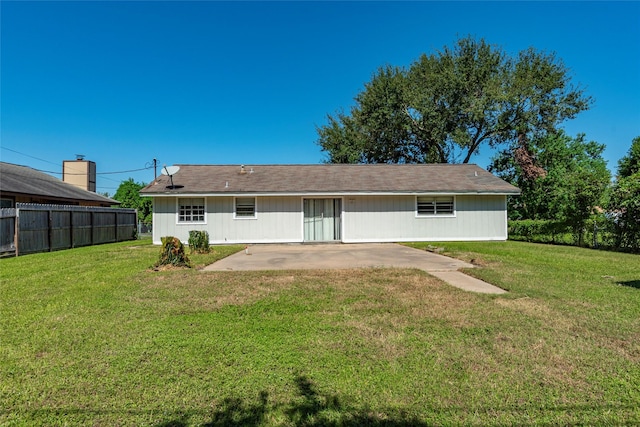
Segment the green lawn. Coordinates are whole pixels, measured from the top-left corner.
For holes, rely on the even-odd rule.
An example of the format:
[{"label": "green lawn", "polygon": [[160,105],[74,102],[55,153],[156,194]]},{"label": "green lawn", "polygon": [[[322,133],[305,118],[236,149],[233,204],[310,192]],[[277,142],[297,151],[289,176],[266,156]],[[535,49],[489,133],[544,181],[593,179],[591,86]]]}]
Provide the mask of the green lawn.
[{"label": "green lawn", "polygon": [[[472,262],[480,267],[468,272],[511,291],[501,297],[469,293],[449,286],[419,270],[375,269],[339,271],[203,272],[196,269],[151,271],[160,251],[148,241],[135,241],[0,260],[0,425],[188,426],[258,425],[277,426],[578,425],[634,425],[640,423],[640,256],[516,242],[488,243],[442,243],[446,253]],[[241,248],[218,246],[213,254],[192,256],[195,265],[204,265]]]}]

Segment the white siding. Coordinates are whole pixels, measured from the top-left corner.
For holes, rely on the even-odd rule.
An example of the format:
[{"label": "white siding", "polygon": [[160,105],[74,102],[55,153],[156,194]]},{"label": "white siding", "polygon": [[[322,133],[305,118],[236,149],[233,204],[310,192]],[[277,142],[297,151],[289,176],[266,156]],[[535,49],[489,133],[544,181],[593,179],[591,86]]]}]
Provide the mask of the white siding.
[{"label": "white siding", "polygon": [[[390,196],[347,196],[343,197],[342,242],[361,242],[472,240],[507,240],[506,195],[455,196],[455,216],[445,217],[416,217],[416,197],[412,195]],[[177,198],[154,197],[154,210],[153,239],[156,244],[161,244],[161,237],[171,235],[187,243],[189,230],[208,230],[211,244],[241,243],[303,242],[303,217],[302,196],[268,196],[256,198],[256,218],[234,218],[234,196],[206,197],[206,224],[177,224]]]},{"label": "white siding", "polygon": [[234,197],[206,197],[206,224],[178,224],[176,217],[177,202],[175,198],[154,198],[154,212],[153,241],[157,244],[161,244],[161,237],[171,235],[186,243],[188,239],[190,230],[206,230],[209,234],[211,244],[229,243],[302,242],[302,214],[300,197],[256,197],[256,218],[234,218]]},{"label": "white siding", "polygon": [[423,241],[464,240],[506,240],[506,196],[455,196],[455,217],[416,217],[416,196],[399,196],[365,196],[345,197],[343,221],[343,242]]}]

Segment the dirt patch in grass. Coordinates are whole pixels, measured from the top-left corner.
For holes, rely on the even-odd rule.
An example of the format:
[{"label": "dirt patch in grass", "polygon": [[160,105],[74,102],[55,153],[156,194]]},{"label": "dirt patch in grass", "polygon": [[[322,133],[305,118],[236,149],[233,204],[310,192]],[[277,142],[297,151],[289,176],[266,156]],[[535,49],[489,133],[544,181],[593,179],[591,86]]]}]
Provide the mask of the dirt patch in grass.
[{"label": "dirt patch in grass", "polygon": [[606,343],[607,347],[613,350],[620,355],[624,357],[634,363],[640,364],[640,332],[633,334],[627,339],[617,339],[615,338],[611,339]]},{"label": "dirt patch in grass", "polygon": [[153,281],[145,281],[145,286],[135,300],[139,303],[150,305],[158,304],[172,312],[189,312],[217,310],[226,305],[240,305],[252,303],[264,297],[277,290],[281,290],[293,283],[293,276],[289,275],[284,276],[263,274],[254,272],[242,273],[226,272],[204,273],[189,271],[185,269],[168,269],[155,277]]},{"label": "dirt patch in grass", "polygon": [[[525,297],[516,299],[496,299],[495,303],[500,306],[509,308],[538,320],[542,328],[551,330],[568,340],[585,339],[596,340],[599,346],[615,352],[633,362],[640,362],[640,332],[633,332],[623,339],[619,337],[609,336],[604,333],[599,333],[580,321],[581,317],[580,313],[572,312],[562,312],[549,306],[542,301],[534,298]],[[596,305],[584,303],[573,303],[569,305],[583,309],[593,309]],[[550,366],[561,366],[561,363],[556,363]]]},{"label": "dirt patch in grass", "polygon": [[576,329],[575,321],[567,317],[561,312],[554,310],[544,303],[534,298],[525,297],[514,299],[496,299],[495,301],[499,306],[506,307],[535,318],[541,321],[548,327],[565,333]]},{"label": "dirt patch in grass", "polygon": [[140,293],[130,299],[135,303],[172,313],[215,311],[227,306],[242,306],[256,303],[267,298],[283,298],[289,301],[311,305],[327,319],[350,330],[350,342],[324,342],[326,346],[344,347],[345,351],[353,347],[353,343],[359,341],[377,347],[376,356],[389,360],[402,356],[405,350],[404,342],[415,326],[435,323],[457,328],[469,327],[475,320],[465,315],[477,302],[477,295],[454,289],[422,271],[405,269],[365,269],[346,270],[247,272],[214,272],[170,271],[160,272],[150,281],[146,281]]}]

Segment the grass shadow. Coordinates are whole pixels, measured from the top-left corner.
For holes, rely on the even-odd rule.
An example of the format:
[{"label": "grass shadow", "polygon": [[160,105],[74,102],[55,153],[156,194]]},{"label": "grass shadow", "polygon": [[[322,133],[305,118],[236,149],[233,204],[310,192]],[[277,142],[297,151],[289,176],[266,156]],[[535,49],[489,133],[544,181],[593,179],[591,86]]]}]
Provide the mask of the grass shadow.
[{"label": "grass shadow", "polygon": [[617,282],[619,285],[624,286],[640,289],[640,280],[630,280],[632,281],[627,281]]},{"label": "grass shadow", "polygon": [[262,425],[266,414],[269,410],[268,405],[268,394],[265,390],[259,393],[259,401],[256,403],[248,403],[239,398],[228,398],[224,400],[222,407],[213,414],[211,421],[204,424],[203,427],[242,426],[257,426]]},{"label": "grass shadow", "polygon": [[172,420],[155,425],[155,427],[187,427],[188,425],[188,419],[185,417],[181,417],[180,419]]},{"label": "grass shadow", "polygon": [[327,426],[343,427],[370,426],[406,427],[412,426],[425,427],[428,425],[415,417],[400,413],[393,413],[381,415],[378,410],[376,414],[366,409],[357,409],[351,408],[340,400],[338,396],[318,393],[314,384],[309,378],[303,375],[298,375],[295,379],[302,401],[291,405],[286,412],[293,425],[314,427]]},{"label": "grass shadow", "polygon": [[[268,415],[282,411],[291,425],[303,427],[338,426],[346,427],[369,426],[407,427],[411,426],[426,427],[425,423],[414,417],[410,417],[400,413],[379,415],[379,410],[375,413],[366,409],[356,409],[344,404],[338,396],[319,393],[314,383],[304,375],[299,375],[294,378],[299,394],[299,398],[295,398],[289,403],[279,404],[269,403],[269,397],[266,391],[261,391],[257,402],[250,402],[241,398],[226,398],[221,405],[211,416],[211,421],[201,424],[204,427],[240,426],[255,427],[263,425]],[[182,415],[170,420],[155,425],[155,427],[185,427],[191,424],[188,416]]]}]

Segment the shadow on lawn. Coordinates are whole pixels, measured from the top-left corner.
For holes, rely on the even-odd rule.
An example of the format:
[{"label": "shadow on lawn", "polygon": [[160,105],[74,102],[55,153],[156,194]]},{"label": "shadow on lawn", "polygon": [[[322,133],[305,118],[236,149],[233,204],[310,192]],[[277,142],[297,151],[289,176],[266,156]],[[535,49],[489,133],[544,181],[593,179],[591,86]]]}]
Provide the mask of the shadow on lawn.
[{"label": "shadow on lawn", "polygon": [[[424,427],[428,425],[415,418],[397,414],[392,416],[375,414],[365,410],[354,410],[346,407],[336,395],[323,395],[317,392],[312,381],[303,375],[294,378],[302,400],[280,405],[268,403],[268,393],[264,391],[260,393],[258,403],[250,403],[238,398],[226,398],[221,407],[213,413],[211,421],[204,424],[203,427],[232,426],[261,426],[269,412],[281,409],[294,426],[317,426],[373,426],[406,427],[411,426]],[[185,427],[190,423],[187,415],[159,424],[155,427]]]},{"label": "shadow on lawn", "polygon": [[630,280],[632,281],[628,281],[618,282],[619,285],[624,286],[640,289],[640,280]]}]

